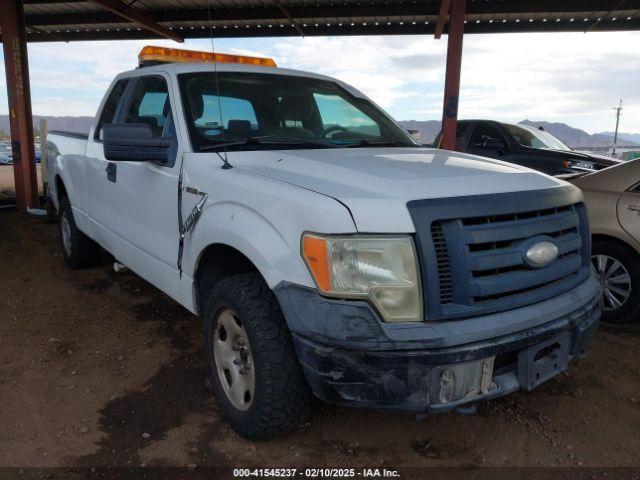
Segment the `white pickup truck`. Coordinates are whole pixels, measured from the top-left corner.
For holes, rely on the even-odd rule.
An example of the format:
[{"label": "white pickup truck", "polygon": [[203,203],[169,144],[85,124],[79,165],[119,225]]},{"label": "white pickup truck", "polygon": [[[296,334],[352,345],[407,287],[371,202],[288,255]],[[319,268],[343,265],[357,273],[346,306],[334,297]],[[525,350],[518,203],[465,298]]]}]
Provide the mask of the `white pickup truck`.
[{"label": "white pickup truck", "polygon": [[62,251],[71,268],[95,264],[99,247],[204,320],[204,350],[214,394],[228,422],[240,435],[253,439],[276,435],[308,420],[313,394],[329,403],[422,413],[472,409],[474,402],[533,388],[564,370],[571,359],[583,354],[600,321],[599,286],[590,268],[590,234],[581,192],[575,186],[526,168],[476,156],[421,147],[369,98],[341,81],[316,74],[244,63],[178,63],[148,65],[117,76],[106,94],[88,136],[51,131],[48,143],[50,198],[59,215]]}]

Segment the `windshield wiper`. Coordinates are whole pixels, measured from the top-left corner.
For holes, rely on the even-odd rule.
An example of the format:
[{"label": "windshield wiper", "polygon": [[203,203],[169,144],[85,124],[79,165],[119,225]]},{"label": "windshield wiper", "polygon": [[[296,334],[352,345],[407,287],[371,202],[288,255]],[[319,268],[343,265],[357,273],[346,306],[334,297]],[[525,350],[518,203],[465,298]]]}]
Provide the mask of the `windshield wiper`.
[{"label": "windshield wiper", "polygon": [[362,139],[355,143],[343,145],[346,148],[354,148],[374,146],[376,147],[381,146],[397,146],[408,147],[412,146],[416,147],[419,145],[412,145],[412,144],[395,140],[386,139],[380,138],[382,139]]},{"label": "windshield wiper", "polygon": [[232,147],[241,146],[277,145],[288,146],[297,146],[302,145],[310,147],[323,148],[336,148],[337,146],[330,143],[318,141],[286,137],[282,137],[278,135],[266,135],[262,136],[249,137],[242,140],[227,142],[218,142],[214,144],[206,145],[199,148],[199,152],[206,151],[217,151]]}]

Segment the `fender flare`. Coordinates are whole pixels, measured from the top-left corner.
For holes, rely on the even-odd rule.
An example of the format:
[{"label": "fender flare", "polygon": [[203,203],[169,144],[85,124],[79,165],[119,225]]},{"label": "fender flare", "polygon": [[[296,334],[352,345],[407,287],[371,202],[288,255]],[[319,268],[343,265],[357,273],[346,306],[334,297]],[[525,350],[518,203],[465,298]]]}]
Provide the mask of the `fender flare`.
[{"label": "fender flare", "polygon": [[188,245],[183,263],[183,275],[193,280],[203,253],[210,246],[220,244],[231,247],[243,254],[255,267],[263,277],[270,288],[274,288],[282,279],[284,272],[288,280],[312,287],[313,281],[301,257],[291,253],[299,251],[299,238],[287,238],[264,216],[255,210],[236,202],[221,202],[206,205],[198,222],[192,231],[188,233],[185,241]]}]

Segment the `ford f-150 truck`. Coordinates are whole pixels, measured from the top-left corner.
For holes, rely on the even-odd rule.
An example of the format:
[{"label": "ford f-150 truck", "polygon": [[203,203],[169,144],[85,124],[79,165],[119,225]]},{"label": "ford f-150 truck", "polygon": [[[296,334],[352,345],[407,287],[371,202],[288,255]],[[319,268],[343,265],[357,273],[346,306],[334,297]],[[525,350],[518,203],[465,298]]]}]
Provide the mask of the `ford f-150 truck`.
[{"label": "ford f-150 truck", "polygon": [[401,127],[361,92],[331,77],[278,68],[266,59],[217,57],[216,63],[160,63],[156,55],[155,64],[118,75],[107,92],[88,136],[50,132],[49,139],[50,197],[58,213],[63,255],[73,268],[95,264],[99,247],[203,319],[205,359],[216,399],[228,422],[243,436],[253,439],[276,435],[308,420],[313,394],[326,402],[378,409],[424,413],[473,408],[473,402],[533,388],[564,370],[572,359],[582,355],[600,319],[599,285],[590,267],[590,226],[580,190],[564,181],[500,161],[418,146]]}]

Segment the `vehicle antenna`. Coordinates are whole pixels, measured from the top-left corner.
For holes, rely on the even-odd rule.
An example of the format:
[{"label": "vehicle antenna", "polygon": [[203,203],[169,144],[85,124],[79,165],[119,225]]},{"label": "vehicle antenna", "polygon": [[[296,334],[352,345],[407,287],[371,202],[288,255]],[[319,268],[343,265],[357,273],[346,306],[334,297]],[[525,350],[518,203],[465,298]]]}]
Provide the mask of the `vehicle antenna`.
[{"label": "vehicle antenna", "polygon": [[616,124],[615,128],[613,144],[612,149],[612,156],[615,156],[616,151],[616,147],[618,134],[619,122],[621,114],[622,106],[622,99],[620,99],[620,102],[618,107],[616,107],[612,108],[616,111]]},{"label": "vehicle antenna", "polygon": [[223,169],[229,169],[233,168],[231,164],[228,161],[226,142],[225,128],[224,127],[222,106],[220,94],[220,89],[218,76],[217,63],[215,56],[216,50],[215,52],[211,7],[211,0],[207,0],[207,6],[210,34],[211,49],[213,56],[214,74],[216,89],[216,94],[218,102],[218,106],[220,123],[220,128],[222,133],[223,147],[223,154],[217,153],[223,162]]}]

